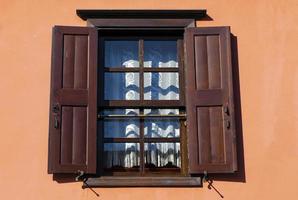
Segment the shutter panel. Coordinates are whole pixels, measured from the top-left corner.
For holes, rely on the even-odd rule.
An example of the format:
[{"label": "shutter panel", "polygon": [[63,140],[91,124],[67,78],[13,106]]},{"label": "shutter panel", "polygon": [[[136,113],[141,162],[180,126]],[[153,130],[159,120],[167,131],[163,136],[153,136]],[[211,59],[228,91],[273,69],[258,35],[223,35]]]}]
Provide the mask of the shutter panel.
[{"label": "shutter panel", "polygon": [[97,112],[97,85],[97,33],[96,29],[88,27],[71,27],[55,26],[53,30],[51,86],[50,105],[49,143],[49,154],[48,173],[76,173],[80,170],[86,173],[96,173],[96,134]]},{"label": "shutter panel", "polygon": [[189,160],[189,172],[193,174],[196,173],[223,173],[233,172],[237,170],[235,127],[234,113],[233,90],[230,41],[230,32],[229,27],[207,27],[205,28],[187,28],[185,32],[186,62],[186,95],[187,125]]}]

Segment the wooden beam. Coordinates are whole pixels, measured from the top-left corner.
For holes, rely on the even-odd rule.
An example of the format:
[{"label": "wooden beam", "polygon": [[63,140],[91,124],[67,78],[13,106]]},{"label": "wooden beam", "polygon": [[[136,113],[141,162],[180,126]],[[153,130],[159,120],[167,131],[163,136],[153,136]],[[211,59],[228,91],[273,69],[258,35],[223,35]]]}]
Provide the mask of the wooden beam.
[{"label": "wooden beam", "polygon": [[97,178],[88,178],[88,180],[84,182],[83,188],[92,187],[202,187],[202,181],[201,177],[99,177]]},{"label": "wooden beam", "polygon": [[84,20],[86,20],[92,18],[122,18],[126,19],[131,18],[140,18],[161,19],[198,19],[202,18],[206,16],[206,10],[204,9],[192,10],[105,10],[85,9],[78,9],[76,12],[79,17]]}]

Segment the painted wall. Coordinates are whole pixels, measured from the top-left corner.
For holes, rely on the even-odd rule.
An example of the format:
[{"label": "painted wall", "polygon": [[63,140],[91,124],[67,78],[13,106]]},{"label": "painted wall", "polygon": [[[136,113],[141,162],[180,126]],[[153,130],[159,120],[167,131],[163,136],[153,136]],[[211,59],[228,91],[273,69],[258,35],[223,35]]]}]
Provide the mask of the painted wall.
[{"label": "painted wall", "polygon": [[49,1],[27,0],[1,0],[0,29],[0,123],[1,127],[0,154],[0,199],[57,199],[61,200],[68,199],[100,199],[104,200],[117,199],[126,200],[141,199],[145,200],[154,199],[189,200],[196,199],[221,199],[214,190],[208,190],[206,185],[202,188],[109,188],[95,189],[101,195],[97,198],[89,189],[81,190],[81,183],[58,183],[52,180],[52,175],[47,174],[48,113],[49,101],[51,38],[51,26],[56,25],[78,25],[85,26],[85,22],[75,15],[75,10],[79,8],[106,9],[194,9],[205,8],[213,21],[199,21],[200,26],[230,25],[233,33],[238,39],[238,52],[244,150],[245,172],[246,182],[215,181],[214,186],[228,199],[297,199],[298,161],[298,84],[298,55],[297,51],[298,43],[298,0],[264,0],[236,1],[228,0],[224,1],[192,0],[148,0],[144,1],[132,0],[111,0],[107,1],[77,0],[53,0]]}]

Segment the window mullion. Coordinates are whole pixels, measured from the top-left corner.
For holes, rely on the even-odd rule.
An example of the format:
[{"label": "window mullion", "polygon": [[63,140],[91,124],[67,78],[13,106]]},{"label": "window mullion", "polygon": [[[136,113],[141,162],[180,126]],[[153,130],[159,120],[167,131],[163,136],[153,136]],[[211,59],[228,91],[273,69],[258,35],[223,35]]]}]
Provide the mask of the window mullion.
[{"label": "window mullion", "polygon": [[[143,105],[144,99],[144,43],[143,39],[140,39],[139,42],[139,57],[140,75],[139,73],[140,81],[139,85],[140,97],[140,104]],[[140,118],[140,165],[141,175],[144,175],[144,162],[145,164],[144,157],[144,119]],[[143,114],[144,110],[142,107],[140,110],[140,114]]]},{"label": "window mullion", "polygon": [[139,74],[140,79],[140,83],[139,84],[140,88],[139,92],[140,90],[140,97],[141,103],[143,106],[144,94],[144,41],[145,40],[141,39],[139,41],[139,56],[140,76]]},{"label": "window mullion", "polygon": [[[144,175],[144,167],[145,169],[144,164],[145,166],[144,162],[145,164],[144,157],[145,157],[144,154],[144,119],[142,118],[140,118],[140,165],[141,175]],[[144,114],[143,113],[143,110],[145,109],[140,109],[140,113]]]}]

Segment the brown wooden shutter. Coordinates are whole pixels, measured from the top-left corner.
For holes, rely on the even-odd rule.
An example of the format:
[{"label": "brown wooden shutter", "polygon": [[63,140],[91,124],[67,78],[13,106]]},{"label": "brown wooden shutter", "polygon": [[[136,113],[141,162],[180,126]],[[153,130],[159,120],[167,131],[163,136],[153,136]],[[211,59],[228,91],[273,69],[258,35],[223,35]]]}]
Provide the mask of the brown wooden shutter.
[{"label": "brown wooden shutter", "polygon": [[87,173],[96,173],[96,134],[97,112],[97,85],[97,33],[96,29],[88,27],[69,27],[57,26],[53,28],[52,61],[50,108],[49,139],[49,158],[48,173],[77,173],[78,169]]},{"label": "brown wooden shutter", "polygon": [[208,27],[204,28],[187,28],[185,34],[186,58],[186,97],[187,125],[189,160],[189,173],[202,173],[205,171],[208,173],[222,173],[233,172],[237,170],[235,135],[234,104],[233,99],[233,90],[230,41],[230,32],[229,27]]}]

